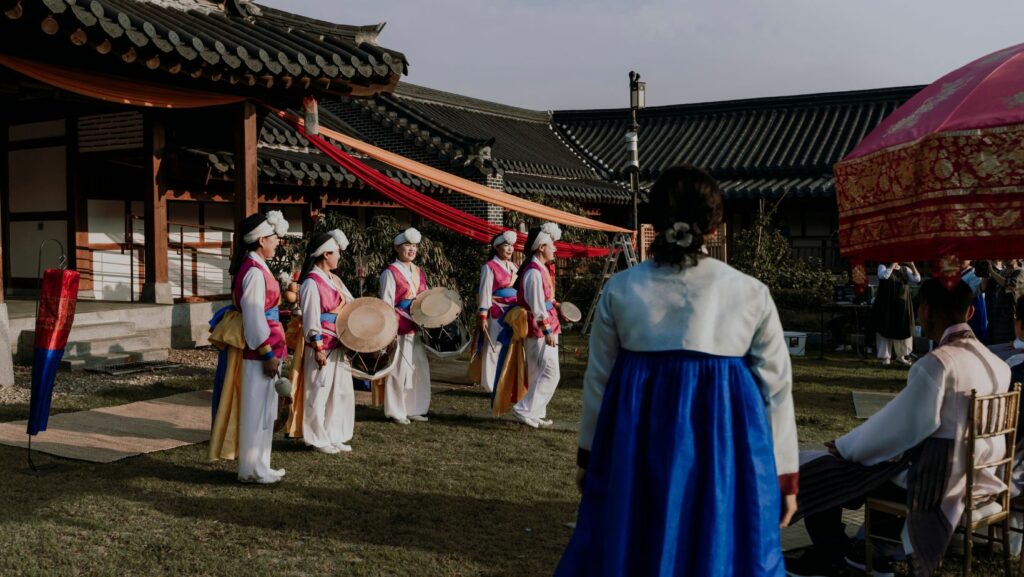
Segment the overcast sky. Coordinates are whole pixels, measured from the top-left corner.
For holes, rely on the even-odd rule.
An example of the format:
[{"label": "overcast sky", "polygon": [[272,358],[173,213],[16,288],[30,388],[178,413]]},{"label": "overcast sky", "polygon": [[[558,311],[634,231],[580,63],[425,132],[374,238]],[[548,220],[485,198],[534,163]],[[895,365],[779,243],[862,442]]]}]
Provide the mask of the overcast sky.
[{"label": "overcast sky", "polygon": [[303,15],[344,24],[387,23],[379,44],[406,53],[411,65],[407,81],[447,91],[537,110],[623,107],[628,105],[628,70],[636,69],[647,83],[647,104],[657,105],[924,84],[976,58],[1005,47],[1024,42],[1024,0],[632,0],[628,1],[512,0],[256,0],[261,3]]}]

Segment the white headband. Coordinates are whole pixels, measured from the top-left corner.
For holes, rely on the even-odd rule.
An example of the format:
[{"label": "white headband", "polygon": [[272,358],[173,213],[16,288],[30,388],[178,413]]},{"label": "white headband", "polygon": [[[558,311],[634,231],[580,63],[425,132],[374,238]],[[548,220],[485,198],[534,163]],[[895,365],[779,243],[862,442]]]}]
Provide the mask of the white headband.
[{"label": "white headband", "polygon": [[413,244],[419,244],[422,239],[421,233],[416,228],[409,228],[394,238],[394,245],[397,246],[408,243]]},{"label": "white headband", "polygon": [[504,244],[514,245],[518,237],[516,233],[512,231],[504,231],[501,235],[496,237],[492,243],[492,246],[496,248]]},{"label": "white headband", "polygon": [[561,239],[561,231],[557,225],[549,222],[541,226],[541,231],[537,236],[530,250],[534,251],[544,244],[552,244]]},{"label": "white headband", "polygon": [[349,245],[349,241],[343,232],[337,228],[328,233],[332,237],[317,248],[312,255],[314,258],[335,250],[341,251],[345,251]]},{"label": "white headband", "polygon": [[248,233],[244,234],[243,239],[246,244],[254,243],[261,238],[275,235],[282,237],[288,232],[289,226],[288,222],[285,220],[281,211],[268,211],[264,221],[258,226]]}]

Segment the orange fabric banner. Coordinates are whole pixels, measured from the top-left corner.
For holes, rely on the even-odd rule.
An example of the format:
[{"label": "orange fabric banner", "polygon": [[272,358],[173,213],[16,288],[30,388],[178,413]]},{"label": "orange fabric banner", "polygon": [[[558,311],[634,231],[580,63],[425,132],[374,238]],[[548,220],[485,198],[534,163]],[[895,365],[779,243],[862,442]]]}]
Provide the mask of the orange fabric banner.
[{"label": "orange fabric banner", "polygon": [[[585,229],[617,233],[632,233],[632,230],[611,225],[588,218],[552,208],[499,191],[409,159],[377,147],[327,128],[321,124],[319,128],[320,135],[327,137],[367,156],[422,179],[427,180],[454,191],[503,208],[563,225]],[[304,126],[304,120],[298,116],[267,106],[273,113],[286,120]]]},{"label": "orange fabric banner", "polygon": [[0,54],[0,64],[21,74],[72,93],[109,102],[128,105],[159,108],[196,108],[222,105],[245,101],[244,97],[211,92],[206,92],[174,87],[56,65]]}]

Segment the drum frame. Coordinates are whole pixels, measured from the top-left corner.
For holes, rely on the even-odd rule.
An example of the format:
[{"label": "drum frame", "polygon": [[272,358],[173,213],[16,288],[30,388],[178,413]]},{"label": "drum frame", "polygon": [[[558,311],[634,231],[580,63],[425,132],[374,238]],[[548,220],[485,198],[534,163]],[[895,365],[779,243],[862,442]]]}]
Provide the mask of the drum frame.
[{"label": "drum frame", "polygon": [[392,349],[392,358],[388,366],[371,375],[364,372],[352,365],[351,354],[368,354],[348,349],[346,355],[352,375],[357,378],[370,381],[381,379],[389,375],[396,368],[399,358],[397,343],[397,338],[381,351],[385,352],[389,349]]},{"label": "drum frame", "polygon": [[436,358],[441,359],[455,358],[463,354],[468,348],[472,340],[471,335],[461,315],[454,321],[457,325],[462,343],[458,349],[454,351],[439,351],[432,347],[426,331],[433,329],[427,329],[420,326],[417,336],[423,344],[427,352]]}]

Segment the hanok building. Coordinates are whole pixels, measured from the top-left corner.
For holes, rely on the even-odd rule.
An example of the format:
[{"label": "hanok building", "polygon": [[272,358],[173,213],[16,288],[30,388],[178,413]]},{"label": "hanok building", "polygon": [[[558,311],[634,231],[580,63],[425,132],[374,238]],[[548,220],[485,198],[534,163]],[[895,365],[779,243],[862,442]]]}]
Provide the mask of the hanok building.
[{"label": "hanok building", "polygon": [[[278,139],[283,130],[262,105],[296,109],[306,96],[364,98],[392,90],[409,66],[404,55],[376,43],[382,26],[345,26],[314,20],[240,0],[2,0],[0,22],[0,97],[4,102],[0,180],[5,186],[2,197],[3,294],[16,295],[36,288],[39,268],[58,266],[61,252],[67,255],[66,265],[81,272],[81,298],[170,304],[175,296],[228,293],[225,274],[231,229],[237,217],[287,202],[294,229],[302,229],[303,214],[323,200],[323,188],[298,185],[352,183],[341,171],[302,165],[285,146],[259,146],[261,133],[265,141]],[[150,308],[134,317],[139,331],[175,325],[179,342],[201,341],[207,311],[192,310],[185,306]],[[111,320],[85,302],[77,322]],[[32,318],[31,303],[20,316],[11,302],[12,332],[18,334],[18,316]],[[160,336],[155,348],[171,345]],[[219,178],[230,169],[231,179]]]},{"label": "hanok building", "polygon": [[[778,205],[777,222],[790,240],[796,257],[816,257],[829,268],[841,267],[837,234],[838,222],[832,167],[888,115],[922,88],[908,87],[653,107],[642,110],[638,114],[640,145],[641,186],[648,187],[664,169],[683,162],[708,169],[721,183],[726,207],[726,231],[749,228],[758,212]],[[629,128],[629,109],[555,111],[554,125],[568,144],[611,182],[628,183],[623,136]]]}]

